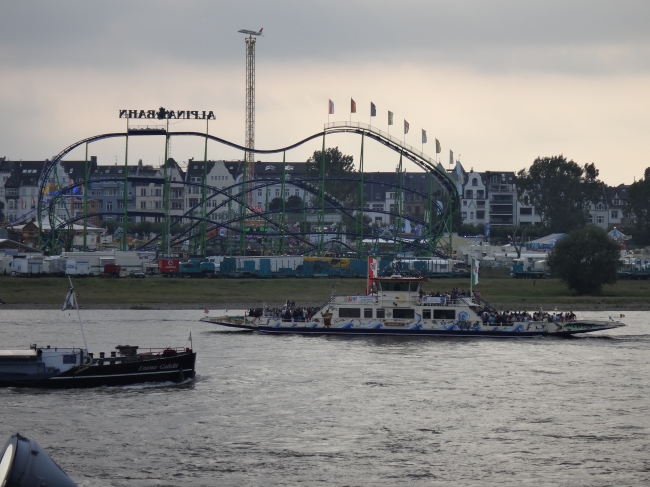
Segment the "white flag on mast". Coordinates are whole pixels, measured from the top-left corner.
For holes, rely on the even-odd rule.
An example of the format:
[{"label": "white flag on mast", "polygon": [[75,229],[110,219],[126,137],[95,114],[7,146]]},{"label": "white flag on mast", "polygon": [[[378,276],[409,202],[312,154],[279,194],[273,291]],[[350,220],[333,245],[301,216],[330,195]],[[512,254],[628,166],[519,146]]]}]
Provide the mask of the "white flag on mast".
[{"label": "white flag on mast", "polygon": [[472,259],[471,279],[472,285],[473,286],[479,283],[479,261],[475,259]]}]

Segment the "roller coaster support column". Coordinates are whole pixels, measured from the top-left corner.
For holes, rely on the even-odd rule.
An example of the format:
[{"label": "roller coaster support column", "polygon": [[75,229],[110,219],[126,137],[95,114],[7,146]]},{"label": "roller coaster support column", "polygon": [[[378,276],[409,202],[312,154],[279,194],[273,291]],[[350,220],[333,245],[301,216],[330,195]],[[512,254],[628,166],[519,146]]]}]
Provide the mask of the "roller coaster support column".
[{"label": "roller coaster support column", "polygon": [[84,193],[83,197],[84,197],[84,217],[83,246],[83,251],[86,252],[87,250],[87,221],[88,215],[87,206],[88,184],[89,173],[88,172],[88,144],[86,141],[85,148],[85,154],[84,177],[84,187],[83,189]]},{"label": "roller coaster support column", "polygon": [[363,220],[364,212],[364,161],[364,142],[365,132],[362,133],[360,161],[359,168],[360,177],[359,194],[357,220],[357,234],[359,238],[357,246],[357,258],[361,258],[363,251],[363,236],[364,224]]},{"label": "roller coaster support column", "polygon": [[280,219],[280,227],[281,233],[279,245],[279,254],[282,255],[284,254],[284,246],[285,224],[285,215],[286,205],[285,196],[286,168],[286,150],[283,154],[283,162],[281,180],[281,193],[282,203]]},{"label": "roller coaster support column", "polygon": [[248,153],[245,154],[244,164],[242,174],[242,188],[239,200],[240,231],[239,239],[240,237],[240,255],[246,255],[246,205],[248,197],[247,187],[248,165],[247,163],[248,159]]},{"label": "roller coaster support column", "polygon": [[168,156],[169,136],[169,119],[167,119],[165,138],[165,146],[163,172],[164,181],[163,190],[163,206],[164,216],[161,248],[161,252],[166,256],[171,256],[170,239],[170,224],[169,205],[170,201],[169,168]]},{"label": "roller coaster support column", "polygon": [[320,200],[321,206],[319,214],[318,222],[320,234],[319,233],[318,250],[318,256],[323,256],[324,240],[324,226],[325,204],[325,132],[323,132],[323,137],[321,157],[321,169],[320,192]]},{"label": "roller coaster support column", "polygon": [[434,243],[433,228],[433,179],[431,174],[427,174],[428,178],[428,195],[427,199],[428,203],[427,205],[428,217],[428,229],[427,233],[429,237],[428,236],[429,257],[433,256],[433,247]]},{"label": "roller coaster support column", "polygon": [[[228,215],[227,219],[230,221],[232,218],[232,189],[228,189]],[[226,231],[228,246],[228,252],[229,256],[232,256],[232,233],[229,227]]]},{"label": "roller coaster support column", "polygon": [[403,213],[403,206],[402,202],[403,194],[402,190],[403,188],[403,153],[400,152],[399,164],[397,169],[398,185],[398,190],[396,196],[396,207],[398,215],[395,221],[395,238],[397,245],[397,249],[398,253],[402,251],[402,241],[403,221],[402,217]]},{"label": "roller coaster support column", "polygon": [[201,233],[201,254],[204,258],[207,254],[207,187],[206,189],[207,181],[207,154],[209,130],[209,120],[206,120],[206,135],[204,149],[204,159],[202,185],[202,190]]},{"label": "roller coaster support column", "polygon": [[123,251],[128,250],[127,239],[127,232],[128,210],[128,145],[129,137],[128,132],[129,120],[127,117],[127,128],[125,140],[125,155],[124,172],[123,195],[123,205],[122,244],[121,246]]}]

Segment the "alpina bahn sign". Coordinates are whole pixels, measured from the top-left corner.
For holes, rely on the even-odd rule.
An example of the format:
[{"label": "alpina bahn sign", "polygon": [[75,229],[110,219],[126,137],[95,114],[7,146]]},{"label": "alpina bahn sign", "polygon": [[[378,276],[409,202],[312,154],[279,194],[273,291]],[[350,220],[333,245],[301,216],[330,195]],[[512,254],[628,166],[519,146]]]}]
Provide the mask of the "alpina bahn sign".
[{"label": "alpina bahn sign", "polygon": [[157,119],[161,120],[168,119],[184,119],[207,120],[216,120],[213,111],[199,111],[181,110],[177,111],[171,110],[167,110],[161,107],[157,110],[119,110],[119,118],[134,119]]}]

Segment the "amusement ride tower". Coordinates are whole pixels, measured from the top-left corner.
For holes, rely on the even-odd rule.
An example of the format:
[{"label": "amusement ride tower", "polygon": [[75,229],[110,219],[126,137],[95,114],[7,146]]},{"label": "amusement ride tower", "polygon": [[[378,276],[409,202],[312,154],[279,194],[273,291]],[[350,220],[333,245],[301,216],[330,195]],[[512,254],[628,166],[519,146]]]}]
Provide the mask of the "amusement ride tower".
[{"label": "amusement ride tower", "polygon": [[[242,29],[237,32],[249,35],[245,40],[246,46],[246,124],[245,147],[250,149],[254,149],[255,130],[255,52],[256,36],[262,36],[263,28],[258,31],[254,31]],[[254,162],[254,154],[251,152],[247,152],[245,161],[244,182],[253,180]],[[253,196],[252,192],[248,192],[246,197],[248,206],[252,206]]]}]

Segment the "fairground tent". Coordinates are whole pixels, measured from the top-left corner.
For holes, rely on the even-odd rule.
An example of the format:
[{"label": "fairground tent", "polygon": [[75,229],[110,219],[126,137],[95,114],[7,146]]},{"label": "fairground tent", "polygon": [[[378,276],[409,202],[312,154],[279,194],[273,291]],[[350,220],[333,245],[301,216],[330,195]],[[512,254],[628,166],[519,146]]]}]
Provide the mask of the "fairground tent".
[{"label": "fairground tent", "polygon": [[557,233],[555,234],[551,234],[547,236],[528,242],[525,246],[527,250],[548,250],[553,248],[556,242],[567,235],[563,233]]}]

